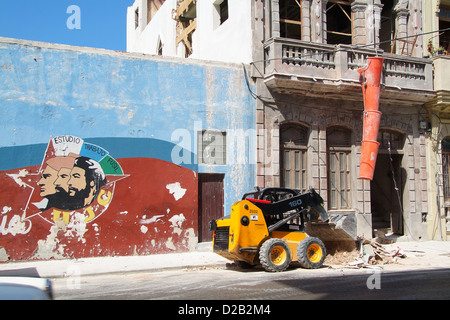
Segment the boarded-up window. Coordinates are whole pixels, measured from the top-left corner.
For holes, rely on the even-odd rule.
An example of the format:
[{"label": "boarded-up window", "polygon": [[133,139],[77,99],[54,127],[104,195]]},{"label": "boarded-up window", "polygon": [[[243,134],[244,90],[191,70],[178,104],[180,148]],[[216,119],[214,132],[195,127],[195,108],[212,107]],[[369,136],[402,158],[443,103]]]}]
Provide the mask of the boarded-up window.
[{"label": "boarded-up window", "polygon": [[204,130],[198,134],[198,164],[222,165],[226,165],[226,132],[223,132],[211,130]]}]

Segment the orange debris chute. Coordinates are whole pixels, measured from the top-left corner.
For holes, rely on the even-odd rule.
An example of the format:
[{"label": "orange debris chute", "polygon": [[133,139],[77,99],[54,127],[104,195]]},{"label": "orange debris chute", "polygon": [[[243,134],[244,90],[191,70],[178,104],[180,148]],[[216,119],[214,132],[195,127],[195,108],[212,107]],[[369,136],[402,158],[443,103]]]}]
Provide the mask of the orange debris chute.
[{"label": "orange debris chute", "polygon": [[362,85],[364,105],[363,134],[363,138],[361,146],[361,158],[359,179],[372,180],[374,173],[378,150],[380,144],[377,140],[381,116],[383,114],[379,111],[380,91],[380,87],[384,58],[376,57],[369,57],[367,66],[357,70],[362,75],[363,81]]}]

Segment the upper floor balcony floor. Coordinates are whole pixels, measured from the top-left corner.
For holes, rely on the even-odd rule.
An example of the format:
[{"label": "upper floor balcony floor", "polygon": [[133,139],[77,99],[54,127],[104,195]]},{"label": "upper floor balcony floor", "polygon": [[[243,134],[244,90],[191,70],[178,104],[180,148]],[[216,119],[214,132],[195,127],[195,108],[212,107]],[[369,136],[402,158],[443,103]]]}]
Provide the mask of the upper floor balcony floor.
[{"label": "upper floor balcony floor", "polygon": [[271,38],[264,44],[264,83],[274,92],[300,95],[317,96],[326,96],[330,98],[343,98],[351,100],[360,100],[362,95],[361,86],[361,75],[357,70],[365,66],[369,56],[380,56],[385,58],[382,80],[382,91],[381,100],[391,104],[398,104],[425,103],[433,97],[433,63],[431,59],[414,57],[396,54],[386,53],[379,49],[362,48],[350,45],[339,44],[337,45],[309,42],[298,40],[282,38]]}]

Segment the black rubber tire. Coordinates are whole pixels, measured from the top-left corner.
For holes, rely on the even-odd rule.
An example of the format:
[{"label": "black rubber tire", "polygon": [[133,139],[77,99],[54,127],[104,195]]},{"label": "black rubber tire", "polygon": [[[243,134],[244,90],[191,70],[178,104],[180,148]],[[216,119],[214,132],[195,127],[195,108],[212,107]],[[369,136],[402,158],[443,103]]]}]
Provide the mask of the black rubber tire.
[{"label": "black rubber tire", "polygon": [[320,239],[313,237],[308,237],[301,241],[298,246],[297,251],[297,255],[298,261],[303,268],[310,269],[316,269],[320,268],[323,264],[326,257],[326,249],[323,243]]},{"label": "black rubber tire", "polygon": [[280,239],[275,238],[271,238],[264,242],[259,251],[259,256],[260,262],[266,271],[271,272],[278,272],[285,271],[289,267],[291,260],[291,253],[289,247],[286,242]]}]

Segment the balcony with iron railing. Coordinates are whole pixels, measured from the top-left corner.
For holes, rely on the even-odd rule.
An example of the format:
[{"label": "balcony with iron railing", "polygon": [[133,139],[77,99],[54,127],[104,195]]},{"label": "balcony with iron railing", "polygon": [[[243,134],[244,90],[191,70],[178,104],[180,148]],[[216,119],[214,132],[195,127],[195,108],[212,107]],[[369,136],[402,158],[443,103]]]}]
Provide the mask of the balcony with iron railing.
[{"label": "balcony with iron railing", "polygon": [[361,78],[357,70],[365,66],[367,62],[367,58],[373,56],[380,56],[385,58],[382,82],[382,94],[381,101],[387,100],[391,103],[424,103],[433,97],[433,69],[432,60],[424,58],[418,58],[409,56],[386,53],[379,49],[365,48],[342,44],[336,45],[309,42],[284,38],[272,38],[264,44],[264,81],[268,88],[274,92],[284,94],[297,94],[309,96],[317,95],[358,100],[361,100]]}]

